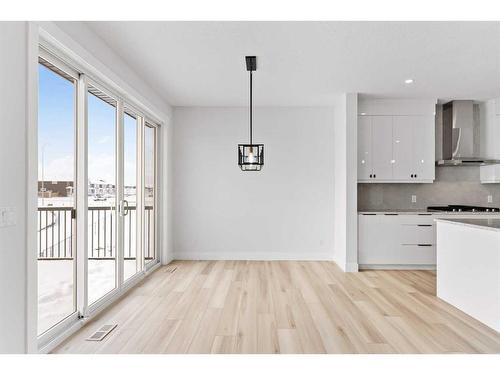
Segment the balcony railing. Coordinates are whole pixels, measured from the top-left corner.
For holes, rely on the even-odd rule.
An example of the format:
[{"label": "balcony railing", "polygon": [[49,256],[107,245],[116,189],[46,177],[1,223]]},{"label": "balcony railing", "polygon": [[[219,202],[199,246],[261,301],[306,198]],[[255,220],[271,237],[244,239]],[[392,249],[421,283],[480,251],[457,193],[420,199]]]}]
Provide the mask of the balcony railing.
[{"label": "balcony railing", "polygon": [[[76,223],[75,209],[71,207],[38,207],[38,260],[71,260],[75,257]],[[102,207],[88,207],[88,259],[116,259],[116,240],[115,236],[116,212],[114,207]],[[130,205],[128,214],[124,218],[124,260],[136,259],[136,222],[137,216],[136,207]],[[146,260],[155,259],[154,226],[154,212],[152,206],[146,206],[144,218],[144,255]]]}]

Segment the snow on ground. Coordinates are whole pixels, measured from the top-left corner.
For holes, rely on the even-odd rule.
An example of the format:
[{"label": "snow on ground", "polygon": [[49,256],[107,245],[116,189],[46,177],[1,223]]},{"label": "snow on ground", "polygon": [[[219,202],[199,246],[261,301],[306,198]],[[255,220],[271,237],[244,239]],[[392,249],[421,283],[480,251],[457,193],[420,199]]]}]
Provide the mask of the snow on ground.
[{"label": "snow on ground", "polygon": [[[73,260],[40,260],[38,263],[38,333],[41,334],[51,327],[65,318],[76,310],[76,281]],[[115,262],[112,258],[107,260],[89,260],[88,263],[88,291],[89,305],[103,296],[115,287]],[[135,274],[136,266],[135,260],[126,260],[124,264],[125,280]]]}]

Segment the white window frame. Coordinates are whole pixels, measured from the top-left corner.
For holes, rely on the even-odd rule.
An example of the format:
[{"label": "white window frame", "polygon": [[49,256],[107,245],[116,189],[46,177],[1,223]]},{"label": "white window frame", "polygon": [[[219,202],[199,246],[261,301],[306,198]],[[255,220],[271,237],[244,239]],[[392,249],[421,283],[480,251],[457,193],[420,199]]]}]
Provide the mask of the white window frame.
[{"label": "white window frame", "polygon": [[[76,70],[45,50],[46,49],[40,47],[38,57],[48,62],[56,67],[75,80],[75,111],[74,134],[74,147],[75,151],[74,160],[74,169],[75,173],[74,182],[78,187],[79,171],[77,170],[78,160],[78,154],[80,138],[80,135],[78,131],[78,119],[80,110],[79,95],[78,93],[80,89],[80,74]],[[42,343],[51,341],[69,327],[77,322],[79,318],[78,282],[78,263],[76,258],[79,253],[79,245],[77,242],[74,250],[76,253],[73,270],[74,294],[76,310],[65,318],[54,325],[47,330],[38,335],[38,342]],[[77,199],[75,202],[75,208],[78,213]],[[37,58],[37,68],[40,63]]]},{"label": "white window frame", "polygon": [[144,127],[148,126],[154,128],[155,134],[154,145],[155,149],[154,154],[154,171],[155,175],[154,186],[154,233],[155,233],[154,237],[155,259],[154,259],[147,263],[143,260],[143,265],[144,269],[148,270],[152,267],[154,267],[156,263],[160,261],[160,252],[158,246],[158,221],[159,217],[158,213],[159,209],[159,193],[158,186],[159,170],[159,126],[154,122],[145,117],[144,122]]},{"label": "white window frame", "polygon": [[[159,229],[159,197],[158,182],[160,178],[159,157],[161,150],[159,142],[162,123],[158,116],[146,109],[118,86],[111,88],[103,81],[110,81],[104,78],[99,80],[99,74],[85,68],[85,64],[67,56],[66,50],[40,32],[38,55],[47,60],[76,79],[77,91],[77,105],[76,140],[77,154],[75,159],[76,167],[76,179],[77,242],[76,247],[77,281],[76,285],[77,301],[77,311],[38,337],[37,342],[38,352],[48,352],[84,325],[96,315],[115,301],[144,278],[146,274],[152,272],[160,266],[162,253],[159,248],[160,238]],[[143,138],[145,122],[155,127],[155,229],[154,233],[155,251],[155,259],[145,265],[143,258],[143,246],[142,235],[143,229],[142,222],[143,210],[140,211],[141,223],[141,247],[136,250],[141,254],[140,267],[135,275],[124,282],[123,277],[123,248],[122,243],[123,231],[123,220],[116,220],[117,230],[117,258],[116,287],[89,307],[87,303],[88,289],[87,276],[88,264],[87,255],[88,251],[87,242],[87,193],[88,142],[87,135],[87,96],[89,84],[117,100],[116,115],[117,124],[116,157],[117,166],[116,171],[116,187],[120,187],[116,193],[116,202],[122,202],[124,189],[123,182],[123,133],[124,105],[134,111],[140,120],[140,140],[138,139],[141,158],[139,163],[141,171],[139,183],[143,181],[143,167],[144,163],[143,152]],[[142,186],[136,189],[142,192]],[[141,197],[141,206],[144,199]]]}]

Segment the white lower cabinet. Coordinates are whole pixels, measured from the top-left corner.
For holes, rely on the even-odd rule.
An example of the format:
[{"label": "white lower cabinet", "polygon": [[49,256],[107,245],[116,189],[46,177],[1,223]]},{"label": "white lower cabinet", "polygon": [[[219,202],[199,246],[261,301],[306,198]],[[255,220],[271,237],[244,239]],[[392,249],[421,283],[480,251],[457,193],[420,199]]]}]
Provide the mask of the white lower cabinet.
[{"label": "white lower cabinet", "polygon": [[457,214],[452,216],[448,214],[427,214],[365,213],[359,213],[358,218],[358,263],[360,268],[401,269],[424,269],[435,268],[436,262],[436,234],[435,218],[500,218],[500,215],[484,214],[475,214],[469,215]]},{"label": "white lower cabinet", "polygon": [[432,268],[436,263],[435,239],[434,230],[434,218],[430,215],[360,214],[358,226],[358,262],[360,267],[387,268],[409,266],[420,266],[426,268]]}]

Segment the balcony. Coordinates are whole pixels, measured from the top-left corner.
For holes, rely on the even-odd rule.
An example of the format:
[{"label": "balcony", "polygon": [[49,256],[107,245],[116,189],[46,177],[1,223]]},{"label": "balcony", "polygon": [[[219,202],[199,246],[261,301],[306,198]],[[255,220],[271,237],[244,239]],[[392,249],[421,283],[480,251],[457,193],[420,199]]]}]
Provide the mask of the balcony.
[{"label": "balcony", "polygon": [[[76,210],[71,207],[50,207],[38,207],[38,239],[37,243],[39,288],[38,292],[39,306],[39,333],[43,332],[75,310],[76,257]],[[111,207],[98,206],[88,208],[88,275],[88,284],[89,301],[96,300],[92,296],[101,296],[115,287],[116,253],[116,209]],[[135,233],[137,213],[135,206],[130,206],[128,215],[124,217],[124,276],[126,280],[136,273],[136,240]],[[146,206],[144,218],[144,250],[145,262],[154,259],[154,212],[152,206]]]}]

